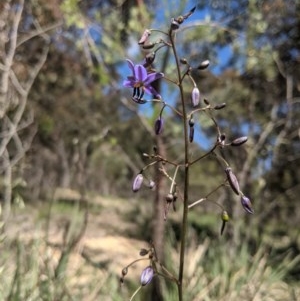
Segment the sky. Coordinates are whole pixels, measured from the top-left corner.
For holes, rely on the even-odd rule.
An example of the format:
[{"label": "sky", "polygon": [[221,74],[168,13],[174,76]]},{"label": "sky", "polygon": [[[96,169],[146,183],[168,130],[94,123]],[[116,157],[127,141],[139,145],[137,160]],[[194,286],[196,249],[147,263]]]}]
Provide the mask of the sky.
[{"label": "sky", "polygon": [[[213,65],[209,67],[209,71],[217,75],[221,72],[228,62],[232,54],[231,45],[218,49],[218,57],[216,61],[223,63],[221,64]],[[198,123],[195,127],[195,142],[199,144],[202,148],[206,150],[211,148],[211,146],[214,141],[211,141],[204,133]],[[195,22],[200,20],[205,21],[209,21],[210,17],[209,9],[205,8],[202,10],[196,10],[184,23],[184,25]],[[131,46],[128,50],[128,54],[131,59],[136,57],[140,57],[140,46],[132,40]],[[129,69],[125,61],[119,68],[120,76],[120,85],[122,85],[123,81],[130,73]],[[153,22],[162,26],[162,28],[166,28],[166,19],[164,11],[160,10],[156,17],[157,21]],[[151,116],[153,111],[152,110],[152,104],[146,104],[140,106],[140,110],[145,114]],[[163,87],[164,94],[163,97],[169,100],[174,99],[174,92],[172,92],[168,89]],[[194,6],[188,5],[189,8],[185,11],[183,13],[187,12]],[[140,62],[134,62],[137,63],[142,63]],[[203,106],[203,99],[202,104]]]}]

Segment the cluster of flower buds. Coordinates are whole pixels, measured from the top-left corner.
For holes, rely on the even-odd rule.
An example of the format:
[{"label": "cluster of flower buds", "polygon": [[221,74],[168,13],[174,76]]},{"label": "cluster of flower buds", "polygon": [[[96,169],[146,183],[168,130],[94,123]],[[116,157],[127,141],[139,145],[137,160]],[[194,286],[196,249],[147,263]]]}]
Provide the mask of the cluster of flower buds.
[{"label": "cluster of flower buds", "polygon": [[[144,177],[142,173],[143,171],[143,170],[139,172],[134,179],[132,185],[132,191],[136,193],[137,192],[140,190],[144,181]],[[150,189],[154,189],[155,185],[155,182],[153,180],[149,180],[149,182],[148,186]]]},{"label": "cluster of flower buds", "polygon": [[148,249],[144,248],[140,250],[140,256],[144,257],[148,254],[147,258],[140,258],[135,260],[128,265],[122,269],[121,274],[120,280],[120,285],[123,285],[125,277],[128,273],[128,271],[129,267],[140,261],[150,261],[146,267],[142,270],[140,277],[140,285],[130,298],[130,301],[132,301],[141,288],[147,285],[151,282],[157,271],[156,264],[159,261],[156,257],[156,252],[153,245]]},{"label": "cluster of flower buds", "polygon": [[228,181],[232,189],[237,195],[241,195],[241,203],[246,212],[253,214],[254,212],[250,199],[243,194],[240,190],[239,184],[237,179],[235,175],[230,167],[226,167],[225,171],[227,178]]}]

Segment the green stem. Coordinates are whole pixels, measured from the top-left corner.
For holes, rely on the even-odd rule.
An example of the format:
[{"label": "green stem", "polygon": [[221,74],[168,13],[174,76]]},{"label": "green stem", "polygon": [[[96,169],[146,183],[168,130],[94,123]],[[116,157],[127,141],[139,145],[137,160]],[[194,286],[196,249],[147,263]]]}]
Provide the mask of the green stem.
[{"label": "green stem", "polygon": [[176,63],[177,74],[178,78],[178,85],[180,92],[180,96],[182,108],[182,119],[184,130],[184,150],[185,154],[184,163],[184,187],[183,208],[183,212],[181,230],[180,259],[179,264],[178,287],[178,297],[179,301],[183,301],[183,279],[184,269],[185,251],[187,235],[188,223],[188,208],[189,186],[189,146],[188,127],[186,109],[184,99],[184,95],[182,83],[183,78],[182,78],[180,70],[180,63],[175,44],[174,36],[175,37],[174,33],[170,30],[169,34],[173,52]]}]

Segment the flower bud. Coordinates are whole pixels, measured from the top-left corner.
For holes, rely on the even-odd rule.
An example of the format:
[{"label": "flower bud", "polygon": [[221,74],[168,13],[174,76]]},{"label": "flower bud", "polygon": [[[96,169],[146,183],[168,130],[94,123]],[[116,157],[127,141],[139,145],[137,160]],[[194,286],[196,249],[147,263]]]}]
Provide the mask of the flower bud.
[{"label": "flower bud", "polygon": [[149,251],[143,248],[144,249],[141,249],[139,254],[140,256],[144,256],[148,254],[149,252]]},{"label": "flower bud", "polygon": [[142,272],[140,280],[142,286],[144,286],[151,282],[152,279],[154,275],[154,271],[152,267],[150,266],[149,266],[145,268]]},{"label": "flower bud", "polygon": [[190,127],[189,132],[189,139],[190,143],[192,143],[194,139],[194,127],[192,127],[194,126]]},{"label": "flower bud", "polygon": [[132,188],[133,192],[135,192],[139,191],[143,182],[144,178],[142,174],[140,172],[135,178],[133,182]]},{"label": "flower bud", "polygon": [[164,123],[162,118],[160,117],[156,120],[154,128],[155,130],[156,135],[157,135],[161,134],[163,129],[163,125]]},{"label": "flower bud", "polygon": [[229,217],[227,211],[224,210],[222,213],[221,219],[222,217],[222,221],[221,232],[220,230],[221,235],[223,234],[225,227],[226,223],[229,221]]},{"label": "flower bud", "polygon": [[143,66],[146,68],[150,66],[154,61],[156,56],[156,53],[154,52],[150,52],[152,53],[149,53],[145,56]]},{"label": "flower bud", "polygon": [[171,193],[169,193],[166,197],[166,202],[169,203],[173,202],[174,200],[174,195]]},{"label": "flower bud", "polygon": [[172,17],[171,24],[171,29],[173,30],[177,30],[179,28],[179,24],[178,21],[173,18]]},{"label": "flower bud", "polygon": [[128,268],[126,267],[122,269],[122,275],[124,278],[125,274],[126,276],[128,272]]},{"label": "flower bud", "polygon": [[240,191],[239,185],[238,181],[236,177],[233,173],[230,167],[227,167],[225,170],[227,177],[229,183],[233,191],[238,195],[239,195]]},{"label": "flower bud", "polygon": [[199,89],[195,86],[192,91],[191,99],[192,101],[192,105],[193,107],[197,107],[199,105],[200,101],[200,93]]},{"label": "flower bud", "polygon": [[146,29],[142,35],[138,43],[138,44],[142,45],[146,42],[148,38],[151,34],[151,31],[147,29]]},{"label": "flower bud", "polygon": [[246,141],[247,143],[248,137],[246,136],[242,136],[244,137],[240,137],[236,139],[234,139],[231,143],[232,146],[239,146],[245,143]]},{"label": "flower bud", "polygon": [[208,60],[206,60],[202,62],[201,63],[197,68],[197,69],[202,70],[206,69],[209,65],[210,63],[210,61]]},{"label": "flower bud", "polygon": [[229,216],[227,212],[227,211],[224,210],[222,213],[222,221],[227,222],[229,221]]},{"label": "flower bud", "polygon": [[192,127],[194,126],[194,122],[195,123],[193,118],[191,117],[189,120],[189,126]]},{"label": "flower bud", "polygon": [[148,188],[149,186],[150,189],[154,189],[155,185],[155,182],[152,180],[150,180]]},{"label": "flower bud", "polygon": [[203,99],[205,104],[208,105],[210,105],[210,102],[205,98]]},{"label": "flower bud", "polygon": [[196,8],[196,6],[192,8],[187,14],[183,15],[183,18],[186,19],[191,15],[193,14]]},{"label": "flower bud", "polygon": [[181,58],[180,61],[180,63],[185,64],[187,64],[188,63],[186,59],[185,58]]},{"label": "flower bud", "polygon": [[221,103],[223,104],[215,105],[214,108],[216,110],[220,110],[226,107],[226,103]]},{"label": "flower bud", "polygon": [[142,47],[142,48],[147,50],[148,49],[152,49],[155,45],[155,43],[146,43],[148,44],[144,44]]},{"label": "flower bud", "polygon": [[251,213],[249,214],[254,214],[254,209],[253,211],[252,205],[250,199],[243,195],[241,197],[241,203],[246,212]]}]

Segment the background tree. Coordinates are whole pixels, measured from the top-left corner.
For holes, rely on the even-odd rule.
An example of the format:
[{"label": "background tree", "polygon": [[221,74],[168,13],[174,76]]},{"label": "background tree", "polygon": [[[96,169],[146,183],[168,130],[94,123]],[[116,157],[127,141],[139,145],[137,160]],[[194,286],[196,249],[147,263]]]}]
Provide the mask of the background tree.
[{"label": "background tree", "polygon": [[[0,149],[1,165],[0,169],[1,173],[1,180],[3,207],[3,219],[6,223],[10,212],[11,202],[14,198],[18,201],[22,201],[21,197],[17,192],[18,187],[25,185],[23,174],[22,160],[24,162],[25,154],[31,146],[32,140],[36,132],[36,128],[33,124],[33,113],[28,103],[31,100],[29,95],[35,80],[39,73],[47,58],[49,47],[49,37],[46,32],[51,28],[42,28],[36,19],[35,25],[32,29],[29,20],[24,16],[25,4],[22,0],[20,1],[3,1],[0,6],[1,15],[0,50],[0,88],[1,92],[0,97],[1,139]],[[15,194],[12,193],[15,188]]]}]

